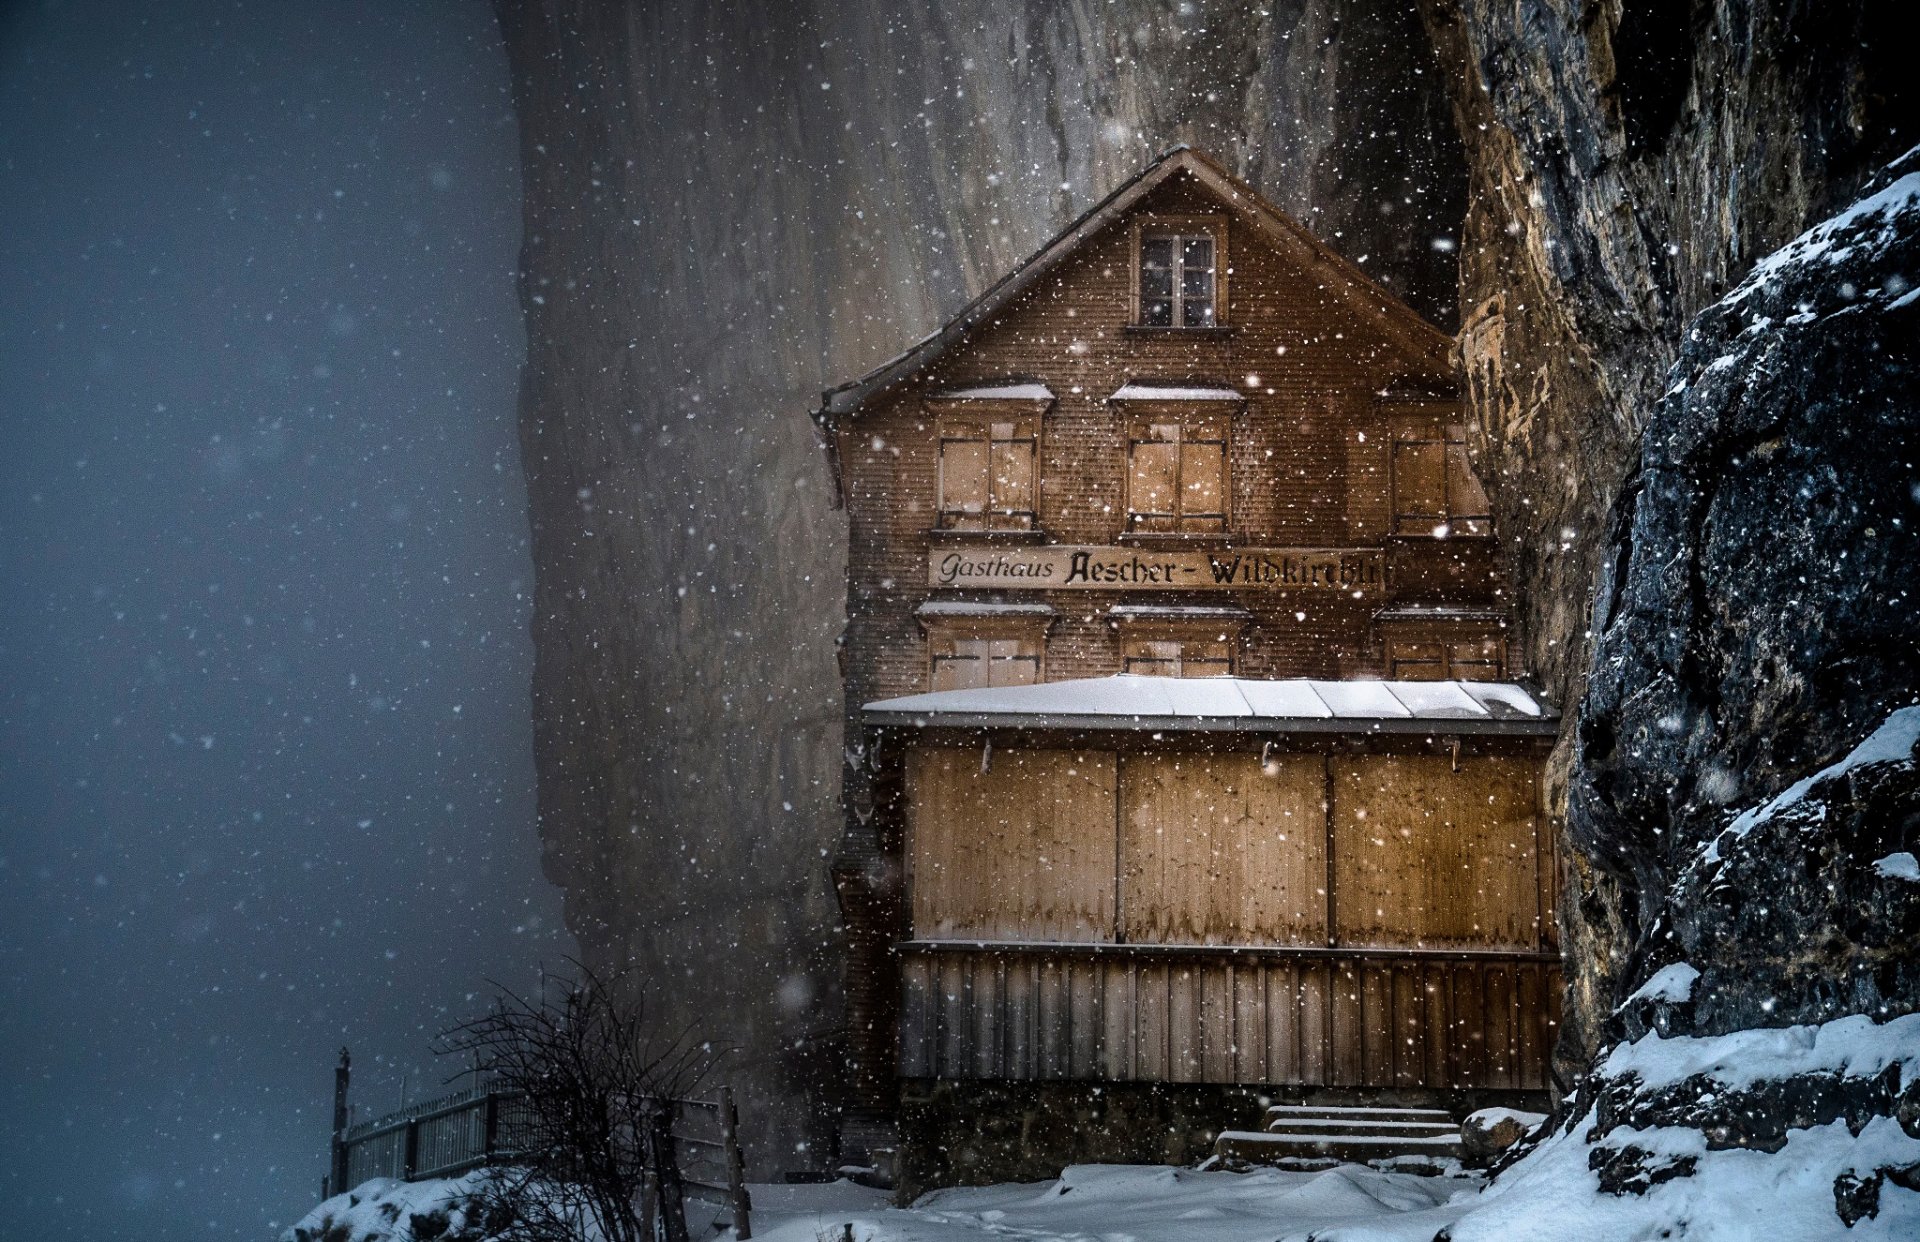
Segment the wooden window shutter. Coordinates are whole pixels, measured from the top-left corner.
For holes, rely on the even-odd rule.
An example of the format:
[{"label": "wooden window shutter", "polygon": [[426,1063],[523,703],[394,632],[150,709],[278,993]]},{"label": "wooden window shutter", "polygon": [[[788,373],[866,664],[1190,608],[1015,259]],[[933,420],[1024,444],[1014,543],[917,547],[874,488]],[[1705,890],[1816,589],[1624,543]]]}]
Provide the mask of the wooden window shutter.
[{"label": "wooden window shutter", "polygon": [[1480,482],[1471,467],[1463,438],[1457,439],[1451,434],[1446,445],[1447,503],[1450,522],[1456,533],[1482,535],[1490,533],[1490,502]]},{"label": "wooden window shutter", "polygon": [[1035,684],[1039,679],[1039,650],[1034,640],[1024,637],[993,639],[988,646],[988,669],[986,685],[993,686],[1024,685]]},{"label": "wooden window shutter", "polygon": [[1030,529],[1034,523],[1034,484],[1036,440],[1031,424],[1003,422],[991,426],[991,470],[988,482],[990,494],[989,525],[999,529]]},{"label": "wooden window shutter", "polygon": [[1180,476],[1181,492],[1179,510],[1182,530],[1216,530],[1224,527],[1224,507],[1225,443],[1216,439],[1193,439],[1181,444]]},{"label": "wooden window shutter", "polygon": [[1130,442],[1129,505],[1134,530],[1173,531],[1179,511],[1179,484],[1181,457],[1179,424],[1153,424],[1146,429],[1144,437]]},{"label": "wooden window shutter", "polygon": [[1394,534],[1430,535],[1448,520],[1445,443],[1433,440],[1395,442],[1393,455]]},{"label": "wooden window shutter", "polygon": [[989,469],[990,447],[986,429],[975,424],[955,423],[943,428],[940,443],[940,526],[950,529],[981,529],[985,527],[989,503]]}]

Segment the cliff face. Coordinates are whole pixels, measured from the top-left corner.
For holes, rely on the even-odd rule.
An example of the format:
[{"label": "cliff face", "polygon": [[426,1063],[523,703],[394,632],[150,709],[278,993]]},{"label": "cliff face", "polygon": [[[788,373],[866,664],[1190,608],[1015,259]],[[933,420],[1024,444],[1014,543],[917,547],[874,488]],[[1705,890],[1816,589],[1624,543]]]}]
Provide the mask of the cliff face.
[{"label": "cliff face", "polygon": [[1920,640],[1910,598],[1920,578],[1920,406],[1913,397],[1920,346],[1920,147],[1870,183],[1862,199],[1759,263],[1743,284],[1695,318],[1653,405],[1604,545],[1591,674],[1577,717],[1569,822],[1582,849],[1620,883],[1621,951],[1609,982],[1627,993],[1601,1020],[1611,1047],[1567,1103],[1561,1123],[1498,1179],[1502,1187],[1449,1229],[1453,1242],[1521,1236],[1548,1213],[1573,1236],[1912,1237],[1920,1227],[1920,738]]},{"label": "cliff face", "polygon": [[839,949],[824,857],[837,829],[841,706],[832,648],[844,611],[842,526],[805,413],[825,385],[857,374],[915,340],[1160,150],[1181,140],[1209,150],[1437,321],[1450,328],[1456,256],[1432,242],[1455,236],[1465,185],[1440,73],[1415,15],[1395,6],[1324,0],[1247,4],[882,2],[498,0],[521,119],[527,231],[521,272],[530,346],[520,414],[536,544],[535,713],[543,842],[583,951],[598,965],[633,964],[649,979],[662,1025],[692,1024],[741,1048],[729,1075],[742,1089],[765,1167],[808,1165],[808,1067],[829,1066]]},{"label": "cliff face", "polygon": [[[1509,566],[1527,613],[1524,632],[1534,668],[1557,701],[1575,703],[1586,679],[1592,583],[1616,550],[1604,533],[1688,324],[1767,254],[1852,195],[1865,179],[1914,140],[1914,95],[1897,74],[1893,7],[1882,4],[1809,5],[1795,2],[1662,4],[1569,0],[1423,0],[1422,17],[1453,84],[1456,121],[1465,142],[1471,178],[1461,257],[1462,348],[1483,471],[1493,480],[1498,522],[1516,551]],[[1568,825],[1573,863],[1562,924],[1569,961],[1570,1013],[1563,1050],[1569,1075],[1596,1046],[1606,1014],[1640,980],[1633,962],[1652,925],[1635,892],[1661,880],[1668,860],[1629,844],[1577,802]],[[1762,712],[1726,724],[1756,741],[1789,720]],[[1643,782],[1661,781],[1669,753],[1634,756]],[[1754,790],[1792,779],[1783,766],[1752,772]],[[1560,778],[1589,759],[1568,743],[1560,753]],[[1807,744],[1800,760],[1840,744],[1836,731]]]}]

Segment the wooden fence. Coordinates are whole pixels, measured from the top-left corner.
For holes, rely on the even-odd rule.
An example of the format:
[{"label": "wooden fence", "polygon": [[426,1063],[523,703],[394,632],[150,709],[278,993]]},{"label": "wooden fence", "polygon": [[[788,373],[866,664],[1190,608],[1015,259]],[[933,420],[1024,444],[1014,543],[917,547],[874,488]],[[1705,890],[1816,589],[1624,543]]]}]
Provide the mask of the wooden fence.
[{"label": "wooden fence", "polygon": [[[433,1099],[421,1101],[359,1124],[349,1124],[346,1100],[349,1061],[344,1051],[336,1073],[335,1122],[329,1174],[321,1181],[323,1199],[375,1177],[411,1181],[454,1177],[481,1166],[511,1164],[535,1136],[534,1120],[520,1096],[481,1084]],[[733,1226],[737,1239],[751,1238],[750,1203],[738,1133],[738,1119],[730,1089],[721,1087],[712,1099],[672,1099],[669,1131],[683,1196],[706,1203],[712,1210],[702,1223]],[[656,1196],[649,1192],[644,1208],[651,1222]]]}]

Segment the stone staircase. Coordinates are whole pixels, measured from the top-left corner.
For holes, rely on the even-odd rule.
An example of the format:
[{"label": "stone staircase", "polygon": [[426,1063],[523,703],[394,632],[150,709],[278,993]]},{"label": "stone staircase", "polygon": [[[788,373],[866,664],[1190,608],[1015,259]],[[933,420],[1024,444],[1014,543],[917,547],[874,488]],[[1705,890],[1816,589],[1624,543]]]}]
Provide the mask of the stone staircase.
[{"label": "stone staircase", "polygon": [[1422,1108],[1284,1105],[1270,1106],[1262,1131],[1224,1131],[1215,1138],[1215,1155],[1225,1163],[1328,1166],[1340,1162],[1362,1163],[1392,1160],[1398,1163],[1434,1163],[1462,1158],[1460,1125],[1447,1110]]}]

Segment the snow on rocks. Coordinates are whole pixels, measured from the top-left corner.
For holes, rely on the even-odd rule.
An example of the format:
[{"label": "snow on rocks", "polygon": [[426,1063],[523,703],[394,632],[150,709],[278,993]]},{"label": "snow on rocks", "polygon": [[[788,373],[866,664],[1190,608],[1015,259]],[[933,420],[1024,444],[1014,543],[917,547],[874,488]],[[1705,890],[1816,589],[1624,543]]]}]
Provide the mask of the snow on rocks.
[{"label": "snow on rocks", "polygon": [[1916,745],[1920,745],[1920,705],[1894,711],[1878,729],[1840,760],[1798,781],[1761,806],[1737,815],[1722,835],[1709,844],[1702,856],[1709,864],[1719,862],[1721,842],[1729,835],[1736,839],[1743,837],[1784,810],[1801,802],[1817,786],[1840,778],[1868,764],[1912,762]]},{"label": "snow on rocks", "polygon": [[1911,851],[1898,851],[1877,860],[1873,864],[1875,873],[1883,877],[1920,882],[1920,861]]},{"label": "snow on rocks", "polygon": [[497,1236],[480,1217],[476,1201],[488,1174],[479,1170],[458,1178],[409,1182],[386,1178],[371,1179],[347,1192],[325,1200],[281,1235],[281,1242],[399,1242],[430,1238],[440,1242],[487,1242]]}]

